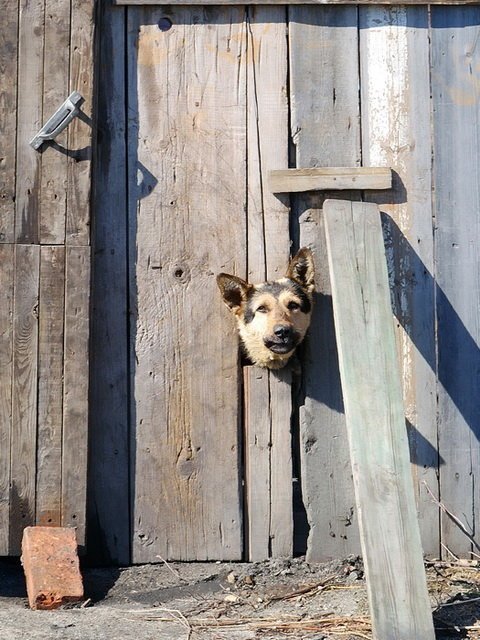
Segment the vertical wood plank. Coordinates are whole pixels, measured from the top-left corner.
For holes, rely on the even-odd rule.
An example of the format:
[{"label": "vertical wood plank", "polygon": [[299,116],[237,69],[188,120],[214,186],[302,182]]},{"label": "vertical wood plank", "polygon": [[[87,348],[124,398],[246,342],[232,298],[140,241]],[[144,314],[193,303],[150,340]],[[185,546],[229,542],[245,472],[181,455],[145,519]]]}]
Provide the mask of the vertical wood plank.
[{"label": "vertical wood plank", "polygon": [[11,452],[10,536],[10,554],[19,554],[23,527],[35,524],[35,485],[36,463],[37,409],[37,367],[38,321],[39,267],[39,247],[34,245],[16,245],[15,250],[13,364],[13,388]]},{"label": "vertical wood plank", "polygon": [[[45,0],[45,32],[44,77],[42,94],[44,121],[48,119],[64,101],[69,94],[70,13],[70,0]],[[42,149],[41,196],[39,211],[39,239],[42,244],[64,244],[67,189],[67,158],[64,151],[68,140],[66,130],[56,138],[54,146],[46,143]]]},{"label": "vertical wood plank", "polygon": [[14,265],[14,247],[10,244],[0,244],[0,289],[2,293],[2,305],[0,305],[0,453],[0,555],[9,555],[9,534],[10,524],[9,520],[10,498],[10,452],[12,421],[12,371],[13,349],[13,287]]},{"label": "vertical wood plank", "polygon": [[39,323],[38,366],[38,421],[37,444],[36,505],[36,524],[61,526],[62,431],[63,419],[63,376],[65,253],[64,246],[43,246],[40,251]]},{"label": "vertical wood plank", "polygon": [[65,255],[65,311],[64,330],[65,336],[64,359],[64,395],[63,418],[62,459],[62,526],[75,526],[77,530],[77,539],[80,546],[85,544],[86,486],[88,427],[88,392],[89,372],[88,363],[90,276],[90,247],[67,247]]},{"label": "vertical wood plank", "polygon": [[414,638],[431,639],[435,637],[424,568],[411,471],[390,299],[389,285],[380,215],[376,205],[332,200],[324,204],[327,241],[342,385],[360,528],[374,638],[381,639],[410,640]]},{"label": "vertical wood plank", "polygon": [[18,243],[37,243],[39,239],[39,206],[41,175],[41,154],[30,147],[29,142],[43,125],[42,105],[44,42],[44,0],[20,0],[18,58],[17,125],[16,168],[16,175],[22,178],[16,181],[15,218],[15,238]]},{"label": "vertical wood plank", "polygon": [[[68,184],[66,230],[66,245],[87,246],[90,242],[90,179],[92,148],[92,132],[91,125],[76,117],[68,127]],[[70,92],[78,90],[86,100],[81,110],[87,115],[93,113],[93,95],[94,17],[95,3],[91,0],[71,0],[70,72]]]},{"label": "vertical wood plank", "polygon": [[[440,495],[447,508],[459,517],[471,533],[478,536],[480,491],[477,476],[480,460],[479,437],[480,332],[478,320],[480,293],[476,264],[478,257],[476,242],[480,232],[478,213],[480,206],[480,167],[478,106],[480,81],[480,53],[477,46],[480,33],[480,8],[435,7],[432,11],[432,85],[434,140],[435,238],[437,290],[436,295],[438,331],[438,388],[439,450],[443,463],[440,469]],[[441,534],[443,543],[455,554],[466,557],[471,549],[469,540],[448,517],[442,515]]]},{"label": "vertical wood plank", "polygon": [[[249,7],[248,12],[247,50],[248,54],[247,78],[248,184],[248,279],[253,282],[277,279],[285,274],[290,247],[288,198],[274,196],[267,186],[267,170],[288,167],[288,116],[287,85],[288,61],[285,7]],[[293,540],[291,432],[291,387],[278,381],[287,377],[267,373],[260,377],[258,394],[265,391],[264,382],[268,380],[268,389],[262,401],[269,403],[270,441],[271,455],[263,460],[270,465],[269,530],[269,539],[260,546],[278,557],[291,555]],[[246,478],[247,485],[261,481],[262,473],[258,476],[256,470]],[[250,386],[256,384],[256,376],[249,376]],[[252,387],[250,394],[254,397],[255,393]]]},{"label": "vertical wood plank", "polygon": [[393,189],[390,194],[368,193],[366,200],[378,202],[384,215],[384,229],[394,310],[397,320],[396,339],[400,357],[403,392],[409,431],[413,474],[424,552],[437,558],[439,553],[439,531],[438,510],[428,494],[424,482],[438,496],[438,465],[436,407],[436,375],[433,248],[430,112],[428,7],[360,7],[360,42],[363,163],[367,166],[389,166],[395,171]]},{"label": "vertical wood plank", "polygon": [[[300,430],[303,497],[310,527],[307,556],[310,561],[322,561],[359,552],[360,548],[347,442],[333,321],[328,266],[321,209],[325,194],[306,194],[293,199],[294,220],[300,225],[295,240],[300,246],[309,245],[314,251],[316,267],[316,294],[309,339],[304,348],[303,384],[305,399],[300,408]],[[291,133],[295,150],[295,161],[298,168],[325,166],[356,166],[360,164],[360,148],[357,8],[353,7],[289,7],[291,114]]]},{"label": "vertical wood plank", "polygon": [[92,409],[90,419],[88,527],[90,544],[89,553],[95,562],[125,565],[130,563],[128,384],[127,249],[127,213],[125,75],[125,11],[103,4],[99,23],[100,44],[99,48],[98,81],[99,91],[97,116],[99,135],[96,150],[94,185],[93,250],[91,352],[91,382],[90,401]]},{"label": "vertical wood plank", "polygon": [[178,8],[167,13],[172,26],[162,31],[158,21],[167,15],[163,8],[129,10],[129,128],[129,192],[132,308],[138,311],[131,324],[134,441],[132,454],[134,470],[132,485],[134,500],[133,562],[157,561],[159,557],[181,560],[238,559],[242,556],[239,451],[239,380],[237,344],[233,323],[218,294],[214,275],[221,271],[245,274],[246,138],[245,53],[246,37],[243,7]]},{"label": "vertical wood plank", "polygon": [[267,400],[269,393],[269,375],[266,370],[247,365],[244,369],[244,413],[245,447],[246,519],[246,551],[249,561],[254,562],[264,560],[270,556],[271,512],[271,428],[270,406]]},{"label": "vertical wood plank", "polygon": [[10,0],[0,0],[0,15],[2,15],[2,28],[0,32],[0,74],[2,81],[0,92],[0,131],[2,131],[2,147],[0,169],[0,244],[13,242],[14,237],[15,205],[16,178],[15,173],[16,139],[17,75],[18,39],[18,18],[19,8],[18,3]]}]

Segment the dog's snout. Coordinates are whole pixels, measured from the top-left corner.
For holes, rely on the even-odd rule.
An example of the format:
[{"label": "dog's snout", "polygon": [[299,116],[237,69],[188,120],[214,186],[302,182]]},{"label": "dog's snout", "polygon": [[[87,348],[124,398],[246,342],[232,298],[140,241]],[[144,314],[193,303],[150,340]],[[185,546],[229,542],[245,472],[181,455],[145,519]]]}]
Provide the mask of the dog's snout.
[{"label": "dog's snout", "polygon": [[274,335],[279,338],[283,340],[285,340],[291,337],[292,333],[292,328],[290,327],[291,326],[278,324],[274,326],[273,331]]}]

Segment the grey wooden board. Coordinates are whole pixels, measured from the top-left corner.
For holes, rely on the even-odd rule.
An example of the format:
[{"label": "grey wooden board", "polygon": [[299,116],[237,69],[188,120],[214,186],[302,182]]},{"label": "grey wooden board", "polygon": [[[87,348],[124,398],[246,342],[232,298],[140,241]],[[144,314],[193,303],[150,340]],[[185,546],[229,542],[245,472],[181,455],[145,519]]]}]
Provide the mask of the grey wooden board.
[{"label": "grey wooden board", "polygon": [[13,350],[13,328],[12,324],[13,312],[13,285],[14,263],[14,248],[12,244],[0,244],[0,288],[3,300],[0,306],[0,450],[2,454],[0,458],[0,521],[2,525],[0,529],[0,555],[9,555],[9,534],[10,524],[9,519],[10,497],[10,450],[12,423],[12,372]]},{"label": "grey wooden board", "polygon": [[64,246],[43,246],[40,251],[39,321],[38,356],[38,411],[36,491],[36,524],[43,526],[61,526],[62,482],[62,451],[64,328],[65,252]]},{"label": "grey wooden board", "polygon": [[42,94],[43,82],[44,34],[43,24],[44,20],[44,0],[35,0],[31,2],[23,0],[19,5],[18,46],[18,81],[16,114],[17,118],[16,173],[22,179],[16,181],[15,214],[15,240],[19,243],[39,243],[39,207],[41,176],[41,155],[30,147],[29,142],[42,126],[43,112],[42,114],[43,99]]},{"label": "grey wooden board", "polygon": [[2,26],[0,30],[0,74],[2,78],[2,108],[0,112],[0,131],[2,131],[2,160],[0,168],[0,243],[13,243],[14,235],[16,178],[15,172],[16,156],[16,121],[17,87],[18,26],[18,5],[10,0],[0,0],[0,15],[2,15]]},{"label": "grey wooden board", "polygon": [[392,175],[390,169],[382,167],[327,167],[322,168],[273,170],[269,172],[269,186],[271,191],[275,193],[297,192],[321,190],[382,189],[390,189],[392,185]]},{"label": "grey wooden board", "polygon": [[402,384],[411,451],[412,465],[424,552],[433,557],[439,557],[439,527],[437,506],[433,503],[424,483],[438,496],[438,465],[436,407],[436,374],[432,200],[429,48],[428,7],[363,7],[359,8],[362,115],[362,150],[364,163],[393,167],[395,178],[391,193],[369,193],[364,199],[381,203],[393,305],[397,320],[396,335],[400,358]]},{"label": "grey wooden board", "polygon": [[65,317],[64,324],[65,348],[63,368],[64,390],[62,444],[62,502],[61,506],[62,526],[76,526],[77,543],[84,547],[85,541],[88,424],[88,404],[89,364],[88,356],[89,334],[90,268],[90,247],[75,247],[66,247],[65,262]]},{"label": "grey wooden board", "polygon": [[[288,198],[275,196],[268,190],[268,170],[288,165],[288,103],[286,94],[288,67],[286,7],[249,7],[246,15],[248,64],[246,69],[247,115],[247,196],[248,280],[256,282],[281,278],[286,272],[290,247]],[[260,378],[258,391],[253,388],[257,379],[253,374],[249,379],[251,397],[256,402],[264,402],[268,408],[268,418],[261,431],[269,434],[270,449],[268,458],[262,459],[268,464],[269,488],[266,498],[269,506],[267,540],[261,540],[258,534],[250,537],[250,553],[258,559],[265,551],[275,557],[291,556],[293,537],[291,438],[290,425],[292,406],[290,383],[280,384],[275,376],[271,374]],[[258,480],[257,470],[250,467],[246,482],[253,491]],[[258,516],[260,506],[250,500],[247,505],[255,512],[248,515],[249,521]],[[257,407],[247,407],[247,411],[257,411]],[[265,380],[267,387],[265,396]]]},{"label": "grey wooden board", "polygon": [[[480,202],[480,170],[478,104],[478,91],[480,54],[477,44],[480,33],[480,8],[445,8],[432,9],[432,75],[434,150],[434,165],[437,281],[436,296],[438,327],[438,390],[439,452],[443,462],[440,468],[440,494],[446,507],[462,521],[471,533],[479,532],[479,487],[476,478],[480,462],[479,448],[480,426],[479,384],[480,366],[478,311],[480,299],[480,291],[476,266],[478,259],[477,239]],[[442,541],[454,553],[464,556],[470,552],[470,541],[448,517],[442,515]]]},{"label": "grey wooden board", "polygon": [[[85,246],[90,243],[90,213],[92,138],[92,122],[84,122],[85,118],[76,117],[70,124],[67,131],[68,149],[69,147],[67,176],[68,184],[67,198],[66,245]],[[92,0],[72,0],[70,16],[71,26],[70,46],[71,50],[69,77],[70,86],[69,93],[76,90],[80,92],[85,100],[82,109],[87,119],[93,114],[94,54],[94,16],[96,3]]]},{"label": "grey wooden board", "polygon": [[96,149],[95,173],[93,178],[95,211],[93,222],[91,353],[90,432],[88,523],[89,539],[93,541],[88,552],[96,562],[125,565],[130,562],[128,385],[127,209],[126,154],[125,69],[124,58],[125,10],[114,9],[104,2],[99,19],[100,36],[99,51],[99,92],[97,116],[99,138]]},{"label": "grey wooden board", "polygon": [[246,552],[249,562],[255,562],[267,559],[270,554],[271,508],[271,429],[270,406],[266,399],[269,393],[269,375],[267,370],[252,366],[244,367],[244,387],[245,471],[246,531]]},{"label": "grey wooden board", "polygon": [[324,210],[340,368],[355,489],[374,638],[404,640],[415,638],[431,639],[435,637],[426,581],[411,473],[397,352],[394,333],[388,276],[379,210],[374,204],[333,200],[324,202]]},{"label": "grey wooden board", "polygon": [[[64,101],[69,94],[70,28],[70,0],[45,0],[44,26],[45,38],[43,92],[43,123],[47,120]],[[58,146],[67,147],[67,130],[64,130],[55,140],[56,146],[44,145],[41,157],[41,169],[39,215],[39,241],[43,244],[63,244],[65,240],[65,233],[67,194],[67,173],[68,159],[65,153],[59,152]]]},{"label": "grey wooden board", "polygon": [[164,14],[162,8],[129,10],[128,34],[128,111],[130,124],[128,132],[131,320],[132,422],[133,562],[158,561],[159,555],[168,560],[241,559],[242,551],[239,450],[238,353],[235,325],[219,295],[215,277],[219,271],[246,273],[245,237],[246,233],[246,37],[243,8],[216,8],[176,8],[169,14],[175,27],[162,33],[157,23]]},{"label": "grey wooden board", "polygon": [[[316,270],[316,289],[314,310],[309,339],[305,347],[303,360],[304,400],[300,399],[300,428],[301,470],[303,497],[310,527],[307,556],[310,561],[323,561],[360,552],[354,496],[347,442],[331,303],[331,295],[321,207],[324,196],[306,194],[293,199],[293,225],[299,226],[295,240],[300,246],[309,245],[314,251]],[[359,124],[357,7],[291,7],[289,11],[290,69],[292,136],[296,154],[296,165],[300,167],[331,166],[355,166],[360,164],[360,128]]]},{"label": "grey wooden board", "polygon": [[38,327],[39,263],[40,247],[33,245],[16,245],[15,250],[13,351],[12,424],[11,442],[10,533],[9,554],[19,554],[23,528],[35,523],[36,438],[37,434],[37,373]]}]

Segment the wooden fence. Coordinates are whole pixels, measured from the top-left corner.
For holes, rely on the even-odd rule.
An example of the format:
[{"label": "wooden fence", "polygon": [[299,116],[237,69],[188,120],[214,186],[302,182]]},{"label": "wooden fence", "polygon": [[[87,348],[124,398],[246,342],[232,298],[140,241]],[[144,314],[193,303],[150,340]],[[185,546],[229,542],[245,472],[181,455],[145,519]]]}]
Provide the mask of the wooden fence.
[{"label": "wooden fence", "polygon": [[[233,559],[288,555],[306,549],[309,560],[336,558],[360,551],[337,357],[322,208],[327,192],[273,195],[266,176],[272,168],[382,166],[394,169],[394,189],[383,192],[342,191],[341,198],[377,202],[381,208],[412,465],[424,553],[438,557],[444,547],[460,556],[469,556],[472,543],[432,499],[431,493],[476,536],[479,516],[480,352],[478,252],[480,196],[479,172],[480,10],[478,6],[429,5],[377,6],[370,2],[188,6],[97,3],[97,50],[93,48],[92,0],[25,3],[0,2],[4,14],[0,42],[1,94],[0,280],[5,301],[0,310],[0,554],[17,554],[23,525],[35,523],[78,524],[83,542],[86,507],[91,559],[121,563],[167,560]],[[282,276],[291,250],[306,244],[314,249],[318,275],[314,315],[300,376],[287,371],[277,375],[240,364],[235,328],[216,288],[215,275],[222,270],[256,281]],[[74,89],[85,94],[85,112],[96,120],[92,208],[93,275],[91,291],[89,476],[86,496],[89,259],[90,125],[79,120],[39,155],[27,143],[63,99]]]},{"label": "wooden fence", "polygon": [[[90,500],[90,533],[100,554],[116,562],[246,557],[289,554],[304,543],[301,517],[309,519],[308,558],[317,561],[360,551],[337,359],[322,214],[323,192],[278,197],[269,192],[266,176],[269,169],[324,166],[388,166],[395,170],[393,191],[342,193],[342,197],[379,202],[382,211],[408,431],[424,552],[438,557],[441,542],[457,555],[469,555],[470,541],[433,503],[428,488],[475,534],[478,516],[479,350],[477,245],[479,240],[478,127],[480,10],[476,7],[432,6],[167,6],[103,7],[99,67],[99,140],[95,179],[95,252]],[[279,276],[285,267],[291,243],[314,248],[318,273],[315,312],[300,379],[291,380],[248,367],[240,376],[234,326],[215,289],[215,273],[228,270],[257,281]]]}]

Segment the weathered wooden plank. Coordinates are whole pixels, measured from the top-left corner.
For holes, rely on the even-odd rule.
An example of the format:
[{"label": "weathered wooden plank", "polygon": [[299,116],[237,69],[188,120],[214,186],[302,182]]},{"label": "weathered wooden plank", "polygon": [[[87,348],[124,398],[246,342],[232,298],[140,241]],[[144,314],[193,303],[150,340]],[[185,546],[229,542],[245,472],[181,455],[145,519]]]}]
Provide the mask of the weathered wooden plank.
[{"label": "weathered wooden plank", "polygon": [[99,93],[97,115],[99,138],[97,143],[94,182],[93,254],[91,349],[91,385],[90,400],[92,409],[90,418],[89,497],[87,508],[89,539],[93,541],[89,553],[96,562],[127,565],[130,561],[129,462],[128,397],[127,236],[127,214],[125,78],[125,12],[104,3],[99,20],[100,43],[99,47],[98,86],[104,88]]},{"label": "weathered wooden plank", "polygon": [[65,337],[64,356],[64,389],[62,451],[62,526],[75,526],[77,531],[77,539],[80,546],[85,544],[86,487],[88,426],[88,398],[89,378],[88,355],[89,331],[90,269],[90,247],[67,247],[65,255],[65,309],[64,332]]},{"label": "weathered wooden plank", "polygon": [[[316,267],[316,289],[314,311],[303,358],[303,383],[305,399],[300,398],[301,469],[303,498],[310,527],[307,553],[309,561],[321,561],[359,553],[360,549],[339,375],[324,232],[321,211],[324,195],[304,194],[293,199],[293,225],[300,226],[295,240],[300,246],[307,245],[313,249]],[[296,166],[355,166],[360,164],[360,143],[357,9],[353,7],[291,7],[289,28],[291,68],[290,75],[292,121],[291,126],[296,155]]]},{"label": "weathered wooden plank", "polygon": [[[248,54],[247,76],[248,196],[247,204],[248,218],[248,278],[254,282],[281,278],[286,271],[290,247],[288,198],[275,196],[268,190],[268,170],[288,165],[288,115],[287,84],[288,62],[286,12],[285,7],[251,7],[248,12],[247,50]],[[259,380],[260,389],[250,393],[257,396],[265,391],[264,383],[267,379],[267,393],[262,400],[268,406],[269,440],[271,448],[269,457],[263,460],[269,464],[269,490],[268,539],[261,542],[261,548],[276,557],[288,556],[292,554],[293,532],[291,438],[290,432],[291,404],[291,390],[289,384],[281,384],[273,374],[267,374]],[[246,484],[257,482],[256,471],[252,469],[246,480]],[[255,384],[256,378],[251,376],[250,385]],[[276,468],[282,469],[280,474],[275,473]]]},{"label": "weathered wooden plank", "polygon": [[42,108],[43,104],[42,91],[43,86],[44,32],[44,0],[20,0],[18,39],[18,64],[17,119],[16,174],[22,178],[16,181],[15,220],[15,238],[18,243],[36,243],[39,239],[39,207],[41,176],[41,155],[30,146],[29,142],[42,126]]},{"label": "weathered wooden plank", "polygon": [[390,189],[392,185],[392,175],[390,169],[381,167],[354,167],[350,168],[344,167],[330,167],[326,168],[296,169],[273,170],[269,172],[269,186],[271,191],[275,193],[297,192],[321,190],[382,189]]},{"label": "weathered wooden plank", "polygon": [[436,377],[433,244],[431,174],[430,98],[428,13],[427,7],[361,7],[360,12],[360,44],[362,119],[362,150],[364,163],[393,167],[395,174],[394,187],[392,193],[371,193],[365,199],[380,203],[384,214],[384,230],[394,311],[397,318],[396,339],[400,357],[403,392],[409,431],[412,465],[424,552],[437,558],[439,554],[439,530],[438,511],[427,492],[424,482],[438,496],[438,464],[436,410]]},{"label": "weathered wooden plank", "polygon": [[[43,118],[45,122],[64,101],[69,94],[70,14],[70,0],[45,0],[45,40],[43,98]],[[62,244],[65,239],[65,227],[67,187],[67,156],[60,152],[57,145],[66,146],[67,140],[66,130],[56,138],[54,146],[46,144],[42,147],[41,190],[41,198],[39,208],[39,239],[42,244]]]},{"label": "weathered wooden plank", "polygon": [[[408,5],[425,5],[427,0],[281,0],[281,4],[288,5],[308,5],[312,4],[325,5]],[[239,3],[238,0],[171,0],[170,5],[183,5],[187,4],[192,5],[200,4],[205,5],[213,4],[218,5],[235,5]],[[428,4],[437,5],[437,4],[456,5],[460,5],[477,4],[477,0],[428,0]],[[121,5],[147,5],[158,4],[156,0],[113,0],[114,4]],[[243,0],[242,5],[259,4],[267,5],[279,3],[279,0]]]},{"label": "weathered wooden plank", "polygon": [[129,192],[132,308],[138,311],[132,318],[132,388],[134,395],[132,456],[134,505],[133,562],[157,561],[159,555],[166,559],[191,560],[241,558],[242,550],[238,424],[238,355],[235,328],[218,294],[215,277],[219,271],[246,273],[245,241],[246,171],[246,33],[243,8],[184,8],[168,12],[172,27],[162,31],[158,21],[166,15],[163,8],[129,12],[129,145]]},{"label": "weathered wooden plank", "polygon": [[374,638],[404,640],[414,638],[431,639],[435,637],[427,588],[410,466],[409,453],[393,324],[388,275],[380,216],[377,205],[332,200],[325,202],[324,209],[333,303],[345,410],[362,544]]},{"label": "weathered wooden plank", "polygon": [[65,249],[61,246],[43,246],[40,251],[39,327],[38,356],[38,410],[36,497],[36,524],[61,526],[62,435],[63,413],[64,299],[65,261]]},{"label": "weathered wooden plank", "polygon": [[36,463],[37,409],[37,362],[38,328],[39,260],[39,247],[34,245],[17,245],[15,249],[13,344],[13,368],[12,407],[11,460],[10,529],[10,539],[9,550],[11,554],[18,554],[20,550],[23,527],[35,524],[35,485]]},{"label": "weathered wooden plank", "polygon": [[269,386],[269,371],[248,365],[244,370],[244,403],[245,457],[245,484],[246,506],[247,512],[245,516],[246,532],[246,552],[249,561],[254,562],[264,560],[270,556],[271,506],[271,428],[270,407],[268,402]]},{"label": "weathered wooden plank", "polygon": [[[68,128],[68,178],[66,232],[66,245],[87,246],[90,242],[90,179],[92,148],[92,126],[80,118],[75,118]],[[93,88],[94,24],[94,0],[71,0],[70,73],[70,88],[69,93],[75,90],[79,91],[85,100],[81,110],[87,115],[93,112]]]},{"label": "weathered wooden plank", "polygon": [[[480,53],[477,45],[480,32],[480,7],[458,9],[450,7],[432,9],[432,94],[433,98],[436,267],[437,284],[436,288],[438,356],[438,403],[440,470],[440,494],[446,507],[462,520],[472,535],[478,535],[480,491],[476,478],[480,462],[479,432],[480,332],[478,321],[480,290],[475,264],[478,258],[477,240],[479,231],[477,212],[480,206],[480,167],[478,106],[480,79]],[[470,541],[447,516],[442,515],[441,536],[443,543],[455,554],[466,557],[471,549]]]},{"label": "weathered wooden plank", "polygon": [[18,3],[10,0],[0,0],[0,15],[2,15],[2,29],[0,29],[0,75],[2,79],[0,91],[0,131],[2,131],[2,145],[0,169],[0,243],[8,243],[13,242],[14,236],[16,179],[15,170],[16,142],[16,119],[18,32],[18,16],[19,10]]},{"label": "weathered wooden plank", "polygon": [[13,287],[14,265],[14,248],[12,244],[0,244],[0,289],[2,293],[2,305],[0,305],[0,449],[1,453],[0,459],[0,555],[9,555],[9,534],[10,524],[9,520],[10,500],[10,450],[12,423],[12,371],[13,349]]}]

